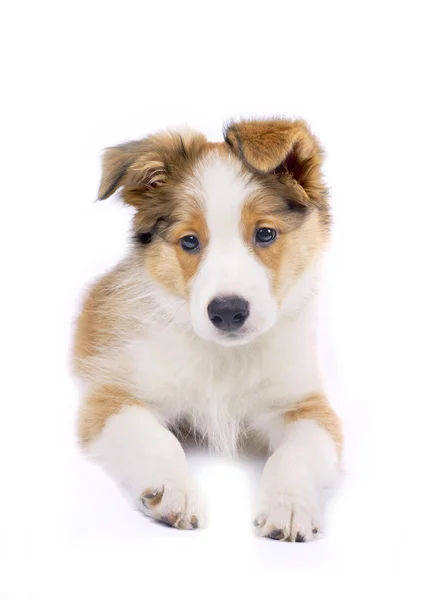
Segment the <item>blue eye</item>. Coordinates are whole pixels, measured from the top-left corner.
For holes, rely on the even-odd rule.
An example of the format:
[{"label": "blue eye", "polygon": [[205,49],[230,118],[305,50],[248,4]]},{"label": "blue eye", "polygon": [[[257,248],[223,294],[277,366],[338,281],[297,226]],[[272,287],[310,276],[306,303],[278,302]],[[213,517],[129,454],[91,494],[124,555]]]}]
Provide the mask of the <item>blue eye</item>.
[{"label": "blue eye", "polygon": [[256,243],[263,246],[271,244],[275,240],[277,233],[275,229],[269,228],[261,228],[256,231],[255,237]]},{"label": "blue eye", "polygon": [[197,237],[193,235],[189,235],[182,237],[180,240],[180,244],[183,249],[188,252],[193,252],[198,250],[200,245]]}]

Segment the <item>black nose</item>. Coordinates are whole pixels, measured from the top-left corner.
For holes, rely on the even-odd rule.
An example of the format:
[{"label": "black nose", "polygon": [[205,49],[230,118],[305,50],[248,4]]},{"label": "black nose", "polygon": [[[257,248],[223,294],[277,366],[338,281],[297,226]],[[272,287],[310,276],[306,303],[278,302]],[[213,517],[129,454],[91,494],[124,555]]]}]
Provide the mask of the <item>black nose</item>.
[{"label": "black nose", "polygon": [[239,329],[245,322],[249,315],[249,303],[243,298],[236,296],[231,296],[229,297],[218,297],[213,299],[209,304],[207,309],[209,318],[215,327],[223,331],[234,331]]}]

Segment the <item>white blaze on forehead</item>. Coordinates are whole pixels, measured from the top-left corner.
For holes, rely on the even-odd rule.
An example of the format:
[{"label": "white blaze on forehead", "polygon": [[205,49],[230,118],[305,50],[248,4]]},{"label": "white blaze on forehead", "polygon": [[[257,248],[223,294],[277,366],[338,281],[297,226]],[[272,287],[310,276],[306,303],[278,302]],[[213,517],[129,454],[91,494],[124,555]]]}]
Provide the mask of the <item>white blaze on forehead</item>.
[{"label": "white blaze on forehead", "polygon": [[229,244],[235,242],[242,241],[241,226],[241,217],[242,207],[250,193],[259,188],[251,179],[249,175],[242,172],[240,163],[232,157],[223,157],[216,153],[214,153],[203,159],[196,169],[192,183],[195,190],[202,201],[206,220],[210,235],[210,245],[216,245],[221,239],[222,243],[227,240]]},{"label": "white blaze on forehead", "polygon": [[241,332],[249,338],[265,331],[272,325],[276,317],[277,307],[270,290],[269,274],[266,268],[257,258],[245,242],[241,225],[243,205],[255,191],[260,189],[259,184],[253,181],[250,174],[243,173],[241,163],[233,157],[223,156],[216,152],[205,158],[200,162],[188,184],[189,190],[200,199],[209,233],[209,240],[195,277],[192,283],[190,309],[194,330],[203,338],[217,341],[222,338],[223,345],[229,343],[219,333],[208,317],[207,308],[209,304],[216,296],[240,296],[249,302],[250,314]]}]

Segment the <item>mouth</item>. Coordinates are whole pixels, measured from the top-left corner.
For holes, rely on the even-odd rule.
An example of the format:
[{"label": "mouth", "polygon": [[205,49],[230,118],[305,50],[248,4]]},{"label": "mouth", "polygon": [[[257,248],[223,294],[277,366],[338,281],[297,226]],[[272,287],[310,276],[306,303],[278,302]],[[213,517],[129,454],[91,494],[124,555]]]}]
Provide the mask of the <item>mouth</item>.
[{"label": "mouth", "polygon": [[238,332],[229,332],[221,333],[217,338],[217,343],[221,345],[228,346],[234,346],[245,345],[254,338],[254,333],[247,329],[248,330],[241,330]]}]

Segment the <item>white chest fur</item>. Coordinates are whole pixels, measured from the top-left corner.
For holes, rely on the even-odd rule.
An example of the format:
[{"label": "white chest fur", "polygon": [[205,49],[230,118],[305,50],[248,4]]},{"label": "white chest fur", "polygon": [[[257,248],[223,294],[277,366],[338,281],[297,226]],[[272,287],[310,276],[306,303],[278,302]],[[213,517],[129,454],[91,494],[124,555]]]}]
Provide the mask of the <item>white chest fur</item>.
[{"label": "white chest fur", "polygon": [[250,344],[238,347],[224,347],[202,340],[182,325],[175,325],[163,331],[146,332],[144,336],[136,339],[126,347],[126,363],[131,366],[129,375],[139,398],[152,406],[160,418],[168,423],[185,418],[215,447],[223,451],[233,451],[240,435],[256,421],[258,426],[281,413],[286,405],[318,389],[319,385],[315,356],[314,308],[311,301],[297,316],[280,318],[273,329]]}]

